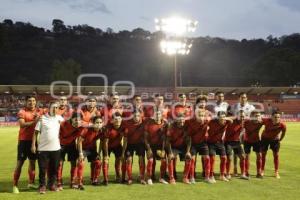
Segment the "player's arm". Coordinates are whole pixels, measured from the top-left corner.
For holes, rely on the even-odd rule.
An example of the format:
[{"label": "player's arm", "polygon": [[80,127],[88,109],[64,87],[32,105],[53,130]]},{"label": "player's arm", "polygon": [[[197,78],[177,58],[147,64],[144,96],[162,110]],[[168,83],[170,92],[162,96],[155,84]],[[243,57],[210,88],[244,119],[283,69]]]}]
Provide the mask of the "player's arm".
[{"label": "player's arm", "polygon": [[31,149],[32,153],[34,153],[35,155],[36,151],[36,145],[38,138],[38,136],[40,132],[41,131],[35,130],[33,136],[32,140]]},{"label": "player's arm", "polygon": [[124,136],[123,139],[122,154],[122,157],[124,160],[125,156],[125,152],[127,148],[127,137]]},{"label": "player's arm", "polygon": [[34,120],[29,122],[24,122],[26,121],[22,118],[19,119],[19,123],[21,128],[23,128],[31,126],[38,122],[39,118],[37,115]]},{"label": "player's arm", "polygon": [[79,161],[83,161],[84,158],[83,153],[82,147],[82,143],[84,140],[85,139],[81,136],[78,138],[77,145],[79,156]]},{"label": "player's arm", "polygon": [[148,139],[148,134],[150,134],[146,131],[144,131],[144,141],[146,149],[147,155],[148,158],[152,157],[152,152]]},{"label": "player's arm", "polygon": [[103,144],[103,149],[104,157],[108,158],[108,145],[109,139],[107,138],[105,138]]},{"label": "player's arm", "polygon": [[285,136],[286,132],[286,127],[284,127],[281,132],[280,138],[279,141],[282,141]]}]

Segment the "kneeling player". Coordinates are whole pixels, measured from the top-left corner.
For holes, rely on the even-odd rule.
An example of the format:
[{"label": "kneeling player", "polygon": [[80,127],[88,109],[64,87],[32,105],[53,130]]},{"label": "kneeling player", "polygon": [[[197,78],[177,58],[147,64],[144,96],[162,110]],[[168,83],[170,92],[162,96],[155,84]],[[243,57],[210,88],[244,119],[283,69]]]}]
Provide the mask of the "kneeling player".
[{"label": "kneeling player", "polygon": [[144,134],[144,126],[141,113],[140,111],[136,110],[133,114],[133,118],[130,120],[126,122],[125,127],[126,127],[124,135],[123,144],[123,153],[122,158],[126,158],[125,165],[125,169],[126,170],[122,169],[122,179],[125,179],[125,171],[127,172],[128,180],[128,184],[132,184],[132,158],[134,154],[135,151],[139,158],[140,180],[141,184],[146,184],[144,174],[145,176],[145,147],[143,138]]},{"label": "kneeling player", "polygon": [[225,138],[225,145],[227,158],[226,165],[226,177],[229,181],[231,178],[230,170],[232,151],[239,157],[240,161],[241,176],[240,178],[244,179],[248,179],[248,178],[245,174],[245,158],[243,149],[241,145],[240,138],[242,131],[244,131],[243,125],[245,117],[245,114],[243,110],[240,110],[238,117],[235,119],[233,121],[228,127],[226,131]]},{"label": "kneeling player", "polygon": [[166,138],[167,125],[166,121],[164,121],[162,117],[162,113],[158,110],[154,115],[154,119],[149,119],[145,126],[144,138],[147,154],[148,163],[147,164],[147,182],[149,185],[153,185],[152,178],[153,173],[154,161],[157,159],[161,159],[160,176],[159,182],[164,184],[168,184],[168,182],[164,180],[164,177],[166,173],[166,165],[165,142]]},{"label": "kneeling player", "polygon": [[100,175],[101,165],[100,155],[101,151],[101,141],[98,150],[97,149],[97,143],[98,139],[102,140],[103,134],[103,121],[101,117],[97,116],[93,118],[92,119],[92,126],[84,130],[78,140],[78,149],[79,153],[78,166],[78,171],[77,175],[78,181],[78,189],[83,190],[84,190],[83,184],[83,180],[84,162],[86,157],[91,164],[91,169],[93,172],[91,173],[92,177],[91,176],[92,184],[94,185],[98,185],[98,179]]},{"label": "kneeling player", "polygon": [[286,126],[280,119],[281,115],[279,112],[275,112],[272,114],[272,118],[263,120],[265,127],[261,137],[262,149],[262,175],[264,174],[264,170],[267,152],[269,147],[273,152],[274,163],[275,171],[275,176],[278,180],[280,178],[279,173],[279,157],[280,143],[283,139],[285,136],[286,130]]},{"label": "kneeling player", "polygon": [[[169,183],[172,184],[176,184],[176,182],[174,176],[174,161],[178,155],[180,156],[180,160],[182,160],[186,154],[186,137],[185,122],[185,118],[184,114],[178,114],[180,115],[176,118],[174,123],[169,126],[167,133],[167,141],[168,157]],[[183,182],[188,184],[190,183],[188,179],[187,179],[189,171],[190,165],[190,158],[192,157],[187,157],[185,158],[185,162],[184,177]]]}]

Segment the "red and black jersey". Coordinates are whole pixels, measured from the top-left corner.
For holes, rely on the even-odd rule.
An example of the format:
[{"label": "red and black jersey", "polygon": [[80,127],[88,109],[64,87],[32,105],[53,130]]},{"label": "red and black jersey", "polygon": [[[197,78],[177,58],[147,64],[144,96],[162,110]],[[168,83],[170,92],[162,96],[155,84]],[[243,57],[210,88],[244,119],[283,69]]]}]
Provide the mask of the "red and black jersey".
[{"label": "red and black jersey", "polygon": [[255,143],[260,141],[260,137],[259,134],[261,127],[262,129],[263,123],[259,122],[256,122],[252,120],[246,120],[244,124],[245,131],[244,140],[246,142],[251,143]]},{"label": "red and black jersey", "polygon": [[59,107],[58,111],[57,112],[58,115],[60,115],[66,120],[71,118],[73,111],[74,110],[66,106],[62,107]]},{"label": "red and black jersey", "polygon": [[199,122],[194,118],[186,122],[187,126],[187,131],[189,136],[191,137],[192,145],[196,145],[201,143],[206,142],[208,135],[208,125],[209,121],[207,120],[206,120],[202,123]]},{"label": "red and black jersey", "polygon": [[171,112],[172,118],[180,116],[178,115],[180,114],[184,114],[185,117],[189,119],[192,117],[193,113],[193,107],[191,106],[178,104],[176,105],[174,106],[176,107],[172,107],[172,114]]},{"label": "red and black jersey", "polygon": [[103,116],[104,116],[108,123],[112,122],[113,115],[118,112],[119,113],[122,115],[123,115],[123,107],[121,105],[115,106],[113,106],[109,104],[101,110],[102,117]]},{"label": "red and black jersey", "polygon": [[272,120],[273,119],[263,119],[263,122],[265,126],[265,128],[262,134],[262,139],[271,140],[279,140],[280,133],[283,131],[284,133],[286,130],[286,126],[285,124],[281,122],[277,124],[274,124]]},{"label": "red and black jersey", "polygon": [[144,125],[143,121],[139,122],[136,122],[133,119],[126,121],[124,124],[126,128],[125,129],[124,137],[128,138],[127,139],[127,143],[130,144],[136,144],[143,143],[144,135]]},{"label": "red and black jersey", "polygon": [[[26,109],[28,108],[24,108],[20,110],[17,115],[18,117],[18,119],[24,119],[25,122],[30,122],[34,121],[36,117],[41,116],[45,113],[44,112],[43,109],[35,108],[37,109],[32,110]],[[30,126],[19,128],[19,135],[18,139],[21,141],[30,141],[32,140],[35,129],[36,123],[35,123]]]},{"label": "red and black jersey", "polygon": [[76,139],[80,136],[81,136],[84,130],[85,129],[81,127],[77,128],[73,127],[70,121],[65,121],[61,123],[60,130],[60,136],[59,134],[60,144],[63,145],[68,145],[75,144]]},{"label": "red and black jersey", "polygon": [[172,147],[181,147],[185,145],[185,140],[186,134],[185,136],[186,128],[185,126],[181,127],[179,127],[175,124],[177,123],[175,122],[168,128],[167,132],[167,136]]},{"label": "red and black jersey", "polygon": [[164,120],[161,124],[157,124],[154,119],[150,119],[145,125],[145,132],[147,132],[147,138],[146,138],[150,145],[162,145],[163,142],[165,138],[167,130],[167,125],[165,121]]},{"label": "red and black jersey", "polygon": [[98,107],[95,107],[91,110],[88,109],[87,106],[85,106],[80,110],[79,111],[82,115],[83,116],[82,120],[82,124],[85,126],[88,126],[89,125],[92,118],[96,116],[101,116],[101,112],[96,108]]},{"label": "red and black jersey", "polygon": [[113,125],[114,124],[109,123],[106,128],[105,133],[105,138],[108,139],[108,148],[111,149],[117,147],[122,144],[121,143],[122,139],[126,131],[126,127],[125,126],[123,121],[121,125],[117,130]]},{"label": "red and black jersey", "polygon": [[225,137],[225,141],[228,142],[233,142],[240,141],[240,135],[243,129],[243,125],[241,121],[237,119],[235,119],[234,118],[233,123],[229,124],[226,130]]},{"label": "red and black jersey", "polygon": [[230,123],[230,122],[226,120],[227,121],[223,124],[220,123],[218,119],[214,119],[209,122],[208,139],[207,138],[208,143],[219,143],[223,142],[223,135],[224,135],[227,128]]},{"label": "red and black jersey", "polygon": [[84,129],[81,133],[81,137],[83,140],[82,144],[82,148],[83,150],[94,149],[96,148],[96,144],[97,140],[102,138],[104,133],[103,134],[103,130],[98,130],[100,131],[93,130],[95,129],[91,127],[89,128],[84,128]]},{"label": "red and black jersey", "polygon": [[166,106],[159,108],[155,106],[149,106],[145,108],[145,111],[144,116],[147,118],[153,118],[155,113],[155,112],[160,111],[161,111],[163,119],[165,120],[169,120],[167,119],[171,118],[171,114],[170,109]]},{"label": "red and black jersey", "polygon": [[145,110],[143,106],[142,108],[142,106],[138,108],[139,107],[134,107],[134,106],[126,109],[124,109],[123,116],[123,117],[130,118],[130,120],[133,116],[133,112],[134,113],[138,111],[140,114],[143,121],[145,118]]}]

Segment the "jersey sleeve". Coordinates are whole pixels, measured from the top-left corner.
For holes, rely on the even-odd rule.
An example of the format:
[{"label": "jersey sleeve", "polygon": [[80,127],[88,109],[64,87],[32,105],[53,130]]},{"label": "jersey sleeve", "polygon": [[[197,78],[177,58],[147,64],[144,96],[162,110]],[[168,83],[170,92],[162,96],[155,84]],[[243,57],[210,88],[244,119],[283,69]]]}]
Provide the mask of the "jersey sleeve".
[{"label": "jersey sleeve", "polygon": [[21,109],[18,113],[17,115],[18,119],[24,119],[25,117],[25,110]]},{"label": "jersey sleeve", "polygon": [[37,123],[35,127],[35,130],[40,132],[41,131],[42,123],[42,117]]}]

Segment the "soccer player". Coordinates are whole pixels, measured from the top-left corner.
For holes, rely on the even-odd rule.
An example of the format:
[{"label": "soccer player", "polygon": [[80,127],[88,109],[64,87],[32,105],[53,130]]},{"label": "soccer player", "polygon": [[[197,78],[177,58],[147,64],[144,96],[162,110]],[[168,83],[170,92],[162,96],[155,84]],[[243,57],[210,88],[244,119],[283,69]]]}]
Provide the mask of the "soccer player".
[{"label": "soccer player", "polygon": [[170,110],[164,103],[164,97],[161,95],[157,94],[154,99],[154,106],[149,106],[145,108],[145,117],[148,118],[155,118],[155,113],[159,111],[160,111],[164,120],[168,121],[168,120],[170,117]]},{"label": "soccer player", "polygon": [[281,114],[277,111],[276,111],[272,113],[272,117],[268,119],[264,119],[263,122],[265,126],[265,130],[264,128],[261,138],[262,148],[262,173],[261,171],[262,176],[264,175],[264,171],[266,159],[267,152],[269,147],[273,152],[274,163],[275,171],[275,176],[278,180],[280,178],[279,171],[279,157],[280,143],[283,139],[285,137],[286,129],[286,125],[282,122],[281,121]]},{"label": "soccer player", "polygon": [[80,135],[81,135],[84,128],[81,127],[81,123],[82,115],[79,113],[73,113],[69,120],[62,122],[61,126],[60,127],[60,135],[61,155],[58,172],[57,179],[57,185],[59,190],[63,190],[63,182],[62,178],[63,168],[66,154],[68,156],[68,160],[71,164],[70,173],[71,180],[70,185],[71,188],[77,188],[76,184],[77,168],[76,162],[78,158],[78,153],[76,145],[77,140]]},{"label": "soccer player", "polygon": [[97,105],[97,98],[94,96],[88,96],[86,100],[85,99],[85,104],[79,111],[82,115],[83,116],[82,121],[82,126],[87,127],[89,126],[92,118],[96,116],[101,116],[101,112],[98,110]]},{"label": "soccer player", "polygon": [[238,117],[234,119],[232,123],[228,125],[225,135],[225,145],[227,158],[226,165],[226,178],[230,181],[231,177],[230,171],[232,151],[234,151],[234,154],[238,156],[240,160],[240,164],[241,174],[240,178],[248,180],[248,178],[245,174],[245,157],[244,153],[240,140],[241,134],[244,130],[244,126],[245,114],[243,110],[241,110]]},{"label": "soccer player", "polygon": [[193,109],[192,106],[187,103],[187,98],[185,94],[182,93],[178,95],[178,100],[179,100],[175,105],[172,111],[172,117],[173,119],[177,117],[175,116],[178,116],[183,113],[186,118],[186,120],[188,120],[192,117],[193,113]]},{"label": "soccer player", "polygon": [[168,182],[164,179],[166,172],[167,165],[166,161],[165,144],[166,136],[166,132],[168,127],[167,123],[163,118],[162,112],[158,111],[154,113],[154,119],[149,119],[145,126],[144,138],[145,142],[147,157],[148,160],[147,165],[147,184],[152,185],[153,183],[152,179],[155,172],[155,167],[154,162],[157,158],[161,160],[160,173],[160,177],[159,182],[164,184],[168,184]]},{"label": "soccer player", "polygon": [[69,120],[71,117],[73,113],[73,110],[70,106],[69,108],[69,104],[66,96],[61,96],[59,99],[59,110],[58,108],[57,114],[62,116],[65,120]]},{"label": "soccer player", "polygon": [[212,182],[215,182],[214,174],[214,170],[215,156],[216,154],[220,156],[220,180],[224,181],[228,181],[229,180],[225,177],[226,159],[226,153],[224,143],[224,138],[226,131],[227,127],[232,123],[232,119],[226,117],[226,113],[222,111],[219,111],[216,118],[210,121],[209,124],[208,137],[207,139],[209,148],[210,160],[210,178]]},{"label": "soccer player", "polygon": [[245,121],[244,125],[245,131],[244,135],[242,137],[244,146],[244,150],[246,155],[245,160],[245,175],[249,178],[250,157],[251,147],[256,154],[256,166],[257,172],[256,177],[258,178],[262,178],[261,169],[262,162],[261,149],[260,135],[260,131],[263,125],[261,116],[260,112],[254,111],[251,114],[251,118]]},{"label": "soccer player", "polygon": [[83,183],[84,163],[86,158],[91,164],[91,170],[93,171],[91,174],[92,185],[96,185],[100,184],[98,179],[100,175],[101,169],[101,160],[100,156],[101,154],[102,146],[101,141],[99,146],[97,149],[97,141],[99,140],[103,140],[104,134],[104,124],[103,120],[100,116],[96,116],[92,118],[92,126],[84,129],[84,130],[78,140],[78,148],[79,156],[77,166],[78,170],[77,168],[78,189],[80,190],[84,190]]},{"label": "soccer player", "polygon": [[[199,153],[202,157],[204,161],[204,166],[205,182],[209,183],[213,183],[209,177],[210,177],[210,167],[209,152],[209,148],[207,142],[207,134],[209,128],[208,126],[209,120],[207,120],[205,116],[206,114],[204,110],[196,109],[195,112],[195,117],[187,122],[187,130],[188,134],[187,143],[187,149],[186,151],[187,157],[191,156],[189,175],[190,173],[190,183],[194,184],[195,182],[195,165],[196,155]],[[189,178],[185,175],[184,176],[184,180],[185,179]],[[183,181],[186,182],[188,181]]]},{"label": "soccer player", "polygon": [[[255,107],[248,102],[248,98],[246,93],[244,92],[243,92],[239,94],[239,103],[236,104],[231,107],[230,113],[234,115],[234,116],[238,116],[241,109],[242,110],[243,110],[245,114],[245,118],[248,119],[250,117],[251,113],[251,112],[255,110]],[[237,155],[234,154],[234,175],[237,176],[238,176],[237,165]]]},{"label": "soccer player", "polygon": [[[167,131],[167,139],[166,141],[168,153],[168,161],[169,183],[172,184],[176,184],[176,183],[174,176],[174,163],[175,158],[179,155],[180,156],[180,160],[183,160],[186,155],[186,138],[187,136],[185,124],[185,114],[183,113],[179,113],[175,120],[170,126]],[[190,158],[192,157],[186,157],[185,161],[184,174],[183,182],[189,184],[190,184],[189,180],[187,179],[189,171],[190,165]]]},{"label": "soccer player", "polygon": [[14,171],[13,178],[13,193],[19,193],[18,184],[19,178],[21,173],[22,167],[24,163],[27,158],[29,159],[29,164],[28,173],[29,179],[28,184],[28,188],[36,189],[36,186],[34,185],[35,177],[35,162],[37,158],[36,154],[31,152],[31,147],[34,130],[36,124],[43,113],[42,109],[36,108],[36,98],[33,96],[28,96],[25,98],[26,106],[18,112],[19,125],[20,125],[18,141],[18,148],[17,163]]},{"label": "soccer player", "polygon": [[115,170],[116,182],[122,182],[121,175],[122,150],[123,150],[121,142],[122,142],[123,137],[126,130],[124,122],[122,119],[122,117],[121,113],[117,112],[112,115],[112,122],[107,125],[104,136],[105,137],[104,142],[103,148],[104,158],[103,166],[104,180],[104,185],[108,185],[108,167],[109,157],[112,151],[114,153],[115,157]]},{"label": "soccer player", "polygon": [[142,184],[146,184],[145,179],[145,155],[144,134],[144,125],[142,117],[142,113],[138,111],[140,110],[136,110],[133,114],[133,118],[128,121],[126,121],[125,126],[126,127],[124,135],[123,144],[122,158],[125,158],[125,167],[123,167],[122,172],[122,179],[125,180],[125,172],[127,172],[128,180],[127,182],[129,185],[132,184],[132,165],[134,152],[136,152],[136,154],[139,158],[139,162],[140,182]]},{"label": "soccer player", "polygon": [[102,116],[104,116],[108,123],[112,122],[113,116],[116,113],[120,113],[122,116],[124,110],[120,102],[120,98],[119,95],[115,94],[111,94],[108,102],[106,107],[100,112],[102,112]]},{"label": "soccer player", "polygon": [[123,116],[124,117],[128,118],[126,119],[131,119],[133,117],[133,113],[139,112],[141,116],[142,120],[144,120],[145,119],[144,112],[145,109],[144,108],[141,96],[139,95],[135,95],[133,98],[132,103],[132,107],[130,108],[124,109]]},{"label": "soccer player", "polygon": [[59,106],[59,104],[55,102],[50,103],[49,113],[43,115],[36,125],[35,132],[33,136],[31,149],[32,153],[36,153],[36,142],[38,141],[37,149],[38,153],[39,175],[39,194],[46,194],[46,171],[48,171],[48,182],[47,184],[50,191],[59,191],[55,183],[57,179],[58,168],[60,159],[60,144],[59,137],[60,123],[64,121],[63,117],[56,114]]},{"label": "soccer player", "polygon": [[213,110],[214,110],[215,115],[218,115],[216,114],[220,111],[222,111],[227,113],[229,106],[229,104],[228,103],[224,101],[224,92],[220,91],[218,91],[218,93],[217,91],[215,95],[216,97],[216,103]]}]

